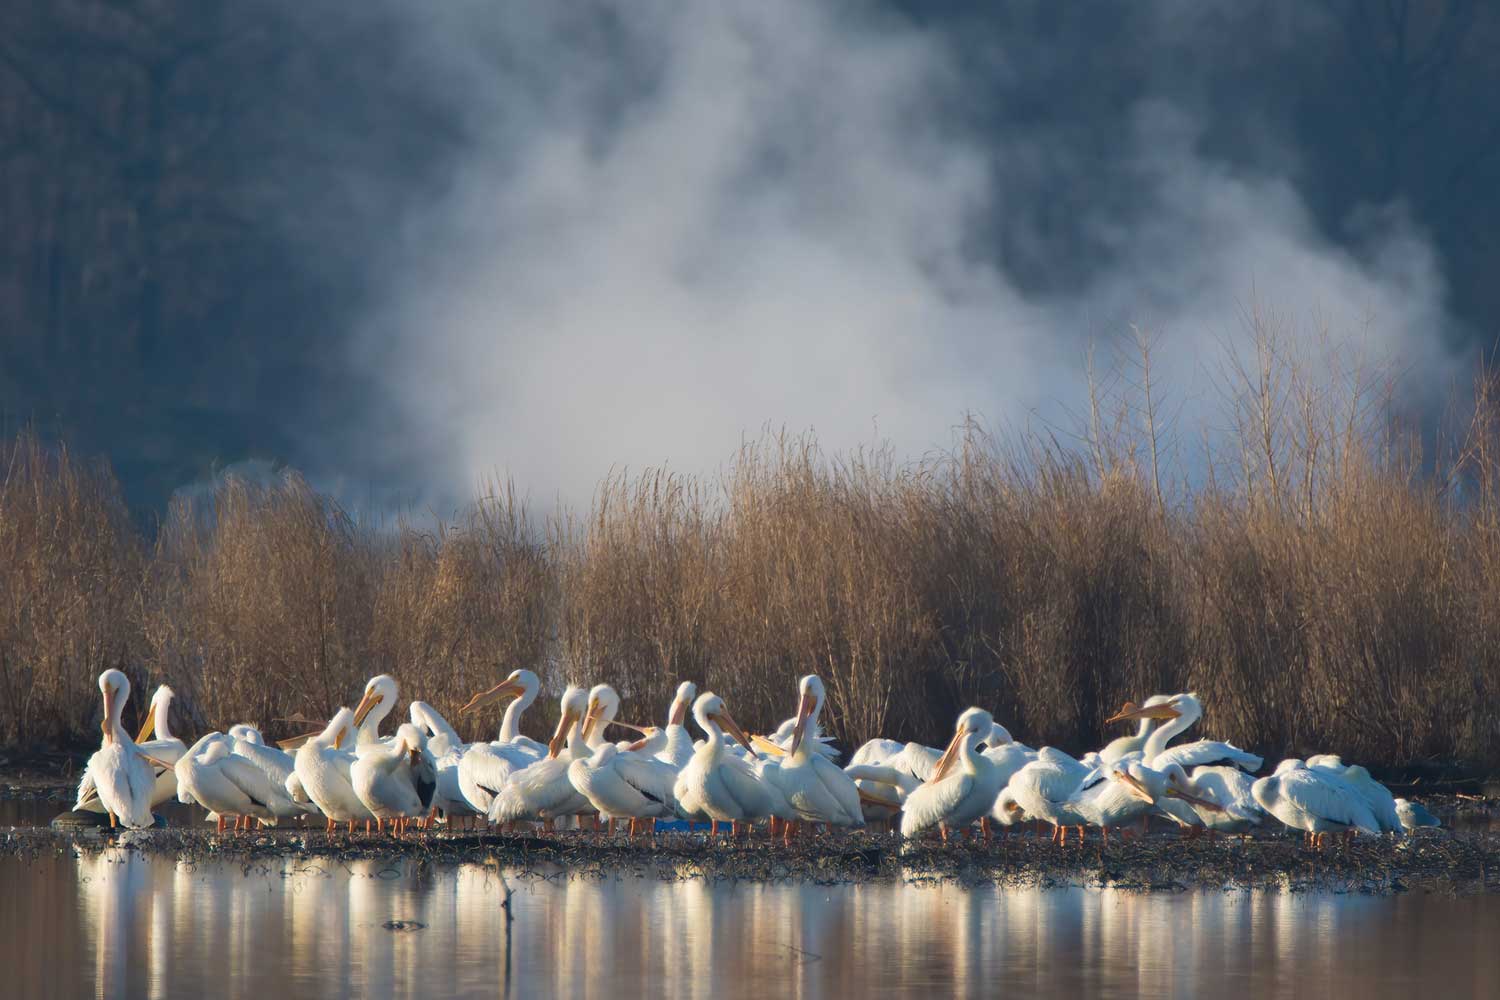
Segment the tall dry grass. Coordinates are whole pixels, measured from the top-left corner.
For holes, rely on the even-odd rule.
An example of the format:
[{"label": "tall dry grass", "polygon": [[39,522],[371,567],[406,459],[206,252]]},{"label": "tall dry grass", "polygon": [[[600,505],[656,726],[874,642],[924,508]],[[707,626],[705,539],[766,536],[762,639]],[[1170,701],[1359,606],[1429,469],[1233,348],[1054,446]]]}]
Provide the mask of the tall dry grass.
[{"label": "tall dry grass", "polygon": [[[826,455],[811,436],[769,435],[745,447],[721,473],[698,477],[654,471],[605,479],[587,511],[560,511],[537,523],[509,489],[495,489],[456,518],[429,526],[362,524],[293,475],[269,487],[225,481],[208,501],[174,507],[149,546],[133,533],[109,476],[24,437],[9,449],[0,516],[6,606],[0,624],[0,695],[20,709],[0,724],[5,743],[88,738],[97,670],[123,664],[142,682],[173,681],[194,729],[251,718],[282,735],[355,700],[368,675],[392,672],[406,695],[431,700],[473,738],[493,732],[494,716],[456,718],[461,702],[518,666],[539,670],[554,695],[566,681],[615,683],[633,720],[659,719],[681,678],[722,692],[743,722],[765,729],[792,712],[796,677],[817,671],[830,690],[827,721],[846,744],[878,735],[938,741],[965,704],[988,705],[1021,739],[1079,749],[1098,744],[1117,705],[1156,691],[1198,690],[1209,709],[1202,730],[1270,755],[1330,750],[1379,766],[1439,757],[1500,765],[1500,652],[1500,389],[1487,373],[1437,448],[1400,427],[1384,376],[1353,363],[1298,358],[1258,315],[1253,347],[1221,373],[1227,433],[1192,460],[1150,373],[1152,342],[1143,336],[1125,378],[1100,377],[1071,438],[1057,431],[999,436],[966,424],[952,450],[905,463],[883,448]],[[555,714],[545,702],[527,727],[539,731]]]}]

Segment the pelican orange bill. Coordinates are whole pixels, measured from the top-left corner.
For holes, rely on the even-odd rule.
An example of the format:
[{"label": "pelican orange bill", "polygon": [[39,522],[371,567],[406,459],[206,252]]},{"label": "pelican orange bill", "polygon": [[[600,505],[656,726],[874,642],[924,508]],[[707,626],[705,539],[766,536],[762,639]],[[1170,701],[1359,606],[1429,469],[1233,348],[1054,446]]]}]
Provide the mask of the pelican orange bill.
[{"label": "pelican orange bill", "polygon": [[1169,704],[1164,704],[1136,707],[1127,703],[1121,712],[1105,720],[1106,724],[1111,724],[1117,722],[1144,719],[1167,720],[1179,718],[1182,713]]},{"label": "pelican orange bill", "polygon": [[508,679],[486,691],[473,695],[468,703],[459,709],[459,714],[464,714],[479,707],[489,704],[499,699],[507,697],[518,697],[524,693],[525,688],[518,680]]}]

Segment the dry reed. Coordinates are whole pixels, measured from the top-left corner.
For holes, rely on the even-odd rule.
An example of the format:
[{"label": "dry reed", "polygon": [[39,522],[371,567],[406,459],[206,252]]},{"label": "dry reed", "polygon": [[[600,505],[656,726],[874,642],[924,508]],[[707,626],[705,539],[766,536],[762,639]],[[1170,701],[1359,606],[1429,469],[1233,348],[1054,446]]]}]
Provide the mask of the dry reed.
[{"label": "dry reed", "polygon": [[122,664],[141,682],[176,684],[192,729],[251,719],[282,735],[355,700],[366,676],[388,671],[475,737],[491,732],[496,719],[453,716],[463,699],[521,665],[539,670],[554,694],[566,680],[615,683],[633,721],[659,720],[680,678],[724,693],[741,720],[762,729],[791,713],[797,676],[817,671],[829,686],[831,730],[846,743],[879,734],[937,742],[964,704],[988,705],[1023,740],[1081,749],[1108,736],[1102,722],[1122,701],[1159,691],[1197,689],[1209,708],[1203,731],[1271,755],[1329,750],[1378,766],[1441,758],[1500,764],[1494,709],[1500,658],[1500,392],[1486,373],[1449,443],[1427,455],[1397,425],[1381,380],[1348,365],[1326,384],[1316,383],[1256,316],[1255,352],[1224,374],[1230,441],[1210,449],[1194,478],[1170,479],[1181,444],[1161,421],[1161,401],[1098,383],[1074,445],[1054,433],[998,437],[969,424],[953,450],[905,464],[881,448],[830,457],[809,437],[769,435],[745,447],[722,473],[698,477],[655,471],[607,478],[586,514],[562,511],[539,526],[507,487],[493,490],[455,520],[424,528],[360,524],[293,475],[268,488],[227,480],[206,503],[175,505],[150,546],[133,532],[110,476],[23,436],[8,449],[0,505],[0,695],[0,743],[88,740],[96,672]]}]

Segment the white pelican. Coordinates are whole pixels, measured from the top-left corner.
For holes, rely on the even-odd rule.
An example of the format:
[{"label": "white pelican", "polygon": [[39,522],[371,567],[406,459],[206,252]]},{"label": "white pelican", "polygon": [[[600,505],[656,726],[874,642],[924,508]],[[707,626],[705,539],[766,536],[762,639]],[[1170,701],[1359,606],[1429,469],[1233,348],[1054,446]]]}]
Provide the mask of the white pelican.
[{"label": "white pelican", "polygon": [[1251,790],[1257,804],[1290,828],[1303,830],[1306,839],[1320,847],[1325,846],[1327,834],[1357,829],[1378,836],[1380,832],[1378,821],[1355,789],[1335,775],[1310,769],[1300,759],[1288,759],[1279,764],[1273,775],[1256,780]]},{"label": "white pelican", "polygon": [[685,725],[687,715],[697,695],[697,687],[692,681],[683,681],[678,687],[669,710],[667,724],[664,731],[665,747],[655,752],[658,759],[680,771],[692,757],[694,750],[693,740]]},{"label": "white pelican", "polygon": [[379,727],[383,721],[395,707],[398,695],[397,681],[389,675],[382,674],[372,678],[367,682],[361,700],[354,711],[353,724],[358,730],[354,752],[359,754],[381,742]]},{"label": "white pelican", "polygon": [[1310,769],[1331,774],[1341,778],[1356,790],[1374,815],[1383,832],[1402,834],[1405,828],[1397,811],[1395,797],[1384,785],[1374,780],[1365,768],[1359,765],[1345,765],[1339,755],[1315,755],[1307,759],[1306,764]]},{"label": "white pelican", "polygon": [[356,755],[341,748],[346,728],[352,725],[353,715],[347,707],[341,707],[323,731],[305,742],[295,754],[294,774],[288,778],[288,792],[293,780],[297,780],[307,795],[327,819],[327,829],[331,834],[337,822],[348,822],[351,833],[356,820],[371,821],[375,818],[355,794],[351,781],[351,770]]},{"label": "white pelican", "polygon": [[[173,766],[186,753],[186,745],[170,731],[170,707],[176,693],[164,683],[153,693],[147,714],[134,741],[139,751],[157,762],[152,765],[155,781],[150,803],[152,809],[176,795],[176,776]],[[101,813],[106,811],[97,794],[91,774],[87,769],[79,785],[74,810]]]},{"label": "white pelican", "polygon": [[[798,706],[785,751],[771,743],[761,744],[765,750],[775,746],[773,753],[782,754],[776,774],[766,773],[762,776],[774,781],[786,799],[797,821],[860,829],[865,826],[859,791],[853,780],[832,761],[809,734],[818,732],[817,722],[826,698],[824,686],[819,677],[809,674],[800,679]],[[790,837],[792,831],[789,827],[785,836]]]},{"label": "white pelican", "polygon": [[1245,834],[1262,823],[1266,813],[1255,800],[1252,791],[1255,779],[1234,766],[1199,766],[1189,775],[1180,765],[1170,764],[1163,770],[1172,786],[1196,798],[1213,804],[1214,808],[1197,805],[1190,799],[1169,796],[1158,800],[1158,805],[1164,813],[1183,826],[1191,828],[1205,828],[1211,833]]},{"label": "white pelican", "polygon": [[432,805],[445,823],[457,816],[475,814],[463,794],[459,776],[459,770],[462,758],[469,748],[438,710],[422,700],[415,700],[408,705],[412,722],[426,733],[427,751],[431,754],[436,775],[436,786],[432,799]]},{"label": "white pelican", "polygon": [[1409,832],[1421,827],[1436,827],[1441,826],[1440,820],[1419,803],[1403,798],[1396,798],[1395,802],[1398,816],[1404,829]]},{"label": "white pelican", "polygon": [[393,834],[404,832],[407,819],[425,816],[435,790],[436,776],[432,761],[425,748],[425,738],[418,726],[404,722],[398,729],[391,746],[377,745],[357,757],[351,768],[351,785],[357,797],[382,825],[390,821]]},{"label": "white pelican", "polygon": [[232,725],[227,734],[232,741],[232,751],[238,756],[244,757],[264,772],[268,778],[284,788],[288,777],[294,772],[295,757],[280,748],[266,745],[262,733],[255,727],[248,724]]},{"label": "white pelican", "polygon": [[1081,762],[1052,747],[1044,747],[1039,750],[1037,759],[1020,769],[1012,778],[1007,786],[1014,801],[1026,815],[1054,826],[1054,838],[1066,842],[1067,828],[1077,828],[1081,841],[1084,826],[1093,821],[1089,812],[1078,807],[1077,796],[1095,782],[1104,780],[1104,766]]},{"label": "white pelican", "polygon": [[588,803],[573,786],[568,777],[568,765],[586,752],[581,733],[581,722],[588,709],[589,695],[583,688],[571,684],[562,695],[559,722],[544,758],[512,773],[493,800],[488,815],[490,823],[511,823],[524,820],[549,820],[559,815],[570,815]]},{"label": "white pelican", "polygon": [[1202,740],[1170,747],[1169,742],[1195,724],[1202,716],[1202,704],[1194,693],[1174,694],[1164,702],[1120,712],[1106,721],[1113,722],[1147,718],[1160,720],[1164,723],[1148,735],[1138,759],[1153,769],[1162,770],[1174,762],[1186,769],[1201,765],[1229,764],[1253,773],[1261,767],[1262,758],[1222,741]]},{"label": "white pelican", "polygon": [[723,699],[711,692],[703,692],[692,705],[694,718],[708,737],[696,747],[692,758],[678,775],[673,791],[682,810],[689,815],[705,815],[715,822],[731,822],[735,834],[742,822],[753,822],[769,815],[773,806],[771,796],[745,761],[728,752],[722,739],[725,729],[743,746],[752,758],[758,758],[744,732],[728,713]]},{"label": "white pelican", "polygon": [[99,685],[104,701],[104,719],[101,726],[102,746],[90,758],[87,768],[98,797],[108,815],[111,828],[121,823],[130,828],[147,828],[154,824],[151,805],[156,782],[156,772],[152,762],[144,755],[121,725],[120,716],[130,691],[129,681],[120,670],[111,669],[100,674]]},{"label": "white pelican", "polygon": [[884,765],[862,764],[850,764],[843,771],[855,784],[860,796],[862,812],[867,822],[889,822],[901,809],[907,797],[924,783],[905,771]]},{"label": "white pelican", "polygon": [[462,798],[477,815],[488,815],[495,797],[513,773],[533,764],[547,756],[547,747],[519,734],[519,722],[522,714],[537,698],[540,687],[539,679],[531,670],[515,670],[503,681],[487,691],[477,694],[459,712],[464,714],[501,699],[513,699],[506,709],[495,742],[471,744],[459,760],[457,775]]},{"label": "white pelican", "polygon": [[[900,743],[894,740],[878,738],[866,741],[850,759],[850,765],[875,765],[895,768],[923,782],[930,778],[933,770],[944,751],[915,742]],[[998,765],[1008,766],[1013,754],[1025,755],[1025,763],[1035,758],[1035,751],[1015,741],[1007,728],[997,722],[992,722],[992,729],[980,741],[986,745],[986,755]]]},{"label": "white pelican", "polygon": [[[1204,815],[1216,815],[1222,811],[1221,807],[1184,789],[1178,782],[1185,780],[1185,774],[1180,765],[1172,764],[1164,771],[1149,767],[1128,756],[1112,765],[1101,765],[1104,780],[1085,784],[1085,788],[1075,797],[1074,806],[1089,815],[1091,824],[1101,828],[1104,841],[1108,843],[1110,829],[1125,825],[1168,803],[1180,803]],[[1196,825],[1198,815],[1190,813]]]},{"label": "white pelican", "polygon": [[[1143,751],[1147,739],[1158,721],[1154,718],[1148,715],[1139,717],[1137,732],[1133,735],[1119,737],[1111,741],[1098,752],[1102,762],[1108,764],[1114,763],[1128,754],[1138,753]],[[1144,703],[1144,707],[1153,707],[1164,704],[1170,700],[1170,695],[1157,694],[1149,697]],[[1131,702],[1126,702],[1119,713],[1113,717],[1117,719],[1130,714],[1140,707]]]},{"label": "white pelican", "polygon": [[284,788],[277,786],[255,763],[232,752],[234,738],[213,731],[200,739],[175,765],[178,800],[186,804],[197,803],[217,816],[217,830],[223,833],[226,817],[237,817],[236,828],[243,822],[247,830],[251,817],[262,823],[274,825],[278,819],[300,815],[304,810],[289,798]]},{"label": "white pelican", "polygon": [[932,827],[941,825],[944,841],[950,828],[963,828],[990,812],[1002,787],[997,766],[976,749],[980,742],[991,737],[994,726],[991,714],[979,708],[969,708],[959,716],[953,737],[926,783],[908,796],[902,812],[901,835],[906,838],[916,837]]},{"label": "white pelican", "polygon": [[621,750],[614,744],[604,743],[589,756],[572,761],[567,771],[570,782],[604,818],[629,818],[631,837],[636,835],[638,821],[673,816],[677,809],[672,790],[678,773],[671,766],[643,753]]}]

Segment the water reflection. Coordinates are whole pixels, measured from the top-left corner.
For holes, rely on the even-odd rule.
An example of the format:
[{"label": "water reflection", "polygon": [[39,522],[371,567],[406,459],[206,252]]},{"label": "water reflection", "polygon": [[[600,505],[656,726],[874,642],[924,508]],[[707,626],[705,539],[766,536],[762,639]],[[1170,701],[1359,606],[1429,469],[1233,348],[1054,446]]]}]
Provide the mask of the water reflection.
[{"label": "water reflection", "polygon": [[[1393,898],[1252,893],[1134,894],[1122,891],[919,888],[886,883],[836,887],[663,883],[631,877],[518,881],[508,981],[501,885],[494,869],[481,866],[420,870],[406,862],[279,862],[261,868],[176,863],[115,850],[63,859],[0,859],[0,967],[21,996],[159,997],[208,994],[234,999],[336,995],[613,997],[648,993],[674,997],[728,997],[950,994],[1191,996],[1211,987],[1237,996],[1402,995],[1437,986],[1444,997],[1500,994],[1500,898],[1412,895]],[[394,932],[383,925],[396,920],[421,922],[426,929]]]}]

